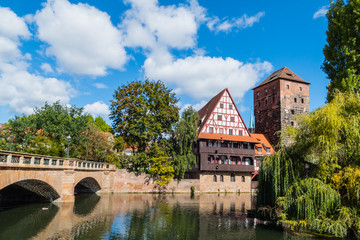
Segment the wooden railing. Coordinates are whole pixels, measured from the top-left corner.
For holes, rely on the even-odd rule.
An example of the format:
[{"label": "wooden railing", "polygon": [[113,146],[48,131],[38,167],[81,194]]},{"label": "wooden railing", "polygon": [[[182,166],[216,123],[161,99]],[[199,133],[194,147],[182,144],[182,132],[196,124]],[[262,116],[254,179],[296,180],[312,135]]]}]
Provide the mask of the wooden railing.
[{"label": "wooden railing", "polygon": [[0,167],[19,167],[28,168],[61,169],[67,169],[97,171],[115,171],[116,169],[115,164],[105,162],[101,162],[87,161],[71,158],[65,158],[24,153],[6,151],[0,150]]}]

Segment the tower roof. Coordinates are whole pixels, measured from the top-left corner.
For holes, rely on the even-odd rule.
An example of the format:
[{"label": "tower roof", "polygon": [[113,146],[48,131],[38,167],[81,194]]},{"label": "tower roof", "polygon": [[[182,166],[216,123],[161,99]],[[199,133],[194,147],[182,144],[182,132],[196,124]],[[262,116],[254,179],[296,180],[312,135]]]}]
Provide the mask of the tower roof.
[{"label": "tower roof", "polygon": [[282,79],[292,81],[298,82],[306,84],[311,84],[301,78],[288,68],[286,67],[284,67],[274,72],[269,76],[262,82],[257,86],[253,88],[253,90],[259,87],[274,81],[278,79]]}]

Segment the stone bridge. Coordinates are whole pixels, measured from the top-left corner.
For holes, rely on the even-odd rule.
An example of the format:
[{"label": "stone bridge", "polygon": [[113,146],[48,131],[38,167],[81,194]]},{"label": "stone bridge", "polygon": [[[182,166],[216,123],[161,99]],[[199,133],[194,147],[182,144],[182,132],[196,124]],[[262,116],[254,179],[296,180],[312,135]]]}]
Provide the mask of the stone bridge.
[{"label": "stone bridge", "polygon": [[5,151],[0,151],[0,205],[16,204],[24,202],[51,201],[59,201],[63,202],[74,201],[74,194],[85,192],[113,192],[113,185],[116,166],[113,164],[102,162],[85,161],[77,159],[66,159],[62,158]]}]

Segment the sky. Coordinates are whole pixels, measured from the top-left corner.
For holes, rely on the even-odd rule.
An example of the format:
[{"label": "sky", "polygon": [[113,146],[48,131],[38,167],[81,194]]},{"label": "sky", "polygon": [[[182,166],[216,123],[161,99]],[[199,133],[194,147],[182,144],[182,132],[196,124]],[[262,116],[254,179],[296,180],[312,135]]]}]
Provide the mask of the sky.
[{"label": "sky", "polygon": [[103,1],[93,0],[0,0],[0,123],[5,123],[16,115],[31,114],[34,108],[43,106],[45,102],[51,103],[60,100],[61,104],[83,107],[84,111],[94,116],[101,116],[111,125],[108,115],[110,103],[117,88],[132,81],[148,79],[163,81],[167,87],[176,93],[179,108],[183,109],[190,105],[198,110],[224,88],[228,88],[243,118],[248,126],[253,108],[253,88],[274,71],[286,66],[303,79],[310,82],[310,110],[314,110],[326,103],[326,87],[329,82],[321,68],[324,58],[322,50],[326,42],[327,19],[325,15],[329,6],[329,0],[278,1],[256,0],[252,1],[226,0],[190,0],[186,1],[164,0],[107,0]]}]

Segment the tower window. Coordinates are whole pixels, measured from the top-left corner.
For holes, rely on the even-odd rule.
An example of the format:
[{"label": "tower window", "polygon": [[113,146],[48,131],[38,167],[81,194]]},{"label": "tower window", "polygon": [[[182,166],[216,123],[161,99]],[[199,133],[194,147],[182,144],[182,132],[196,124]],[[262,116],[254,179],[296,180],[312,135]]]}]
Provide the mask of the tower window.
[{"label": "tower window", "polygon": [[276,86],[274,84],[273,89],[274,90],[276,90]]},{"label": "tower window", "polygon": [[275,97],[273,95],[272,100],[274,104],[275,102]]},{"label": "tower window", "polygon": [[295,97],[294,100],[295,104],[297,101],[297,99]]},{"label": "tower window", "polygon": [[265,93],[267,93],[267,89],[265,89]]},{"label": "tower window", "polygon": [[259,92],[257,92],[257,96],[259,96]]},{"label": "tower window", "polygon": [[289,84],[286,84],[286,89],[289,89]]},{"label": "tower window", "polygon": [[267,100],[265,100],[265,105],[267,105]]},{"label": "tower window", "polygon": [[299,87],[299,91],[302,92],[302,87]]},{"label": "tower window", "polygon": [[245,176],[242,176],[242,182],[245,182]]},{"label": "tower window", "polygon": [[220,102],[220,108],[223,108],[224,107],[222,102],[221,104]]},{"label": "tower window", "polygon": [[217,120],[221,120],[220,121],[222,120],[222,115],[217,115]]},{"label": "tower window", "polygon": [[235,122],[235,117],[230,117],[230,122]]},{"label": "tower window", "polygon": [[304,99],[301,99],[301,103],[304,103]]},{"label": "tower window", "polygon": [[295,111],[293,110],[291,110],[291,114],[295,114]]}]

